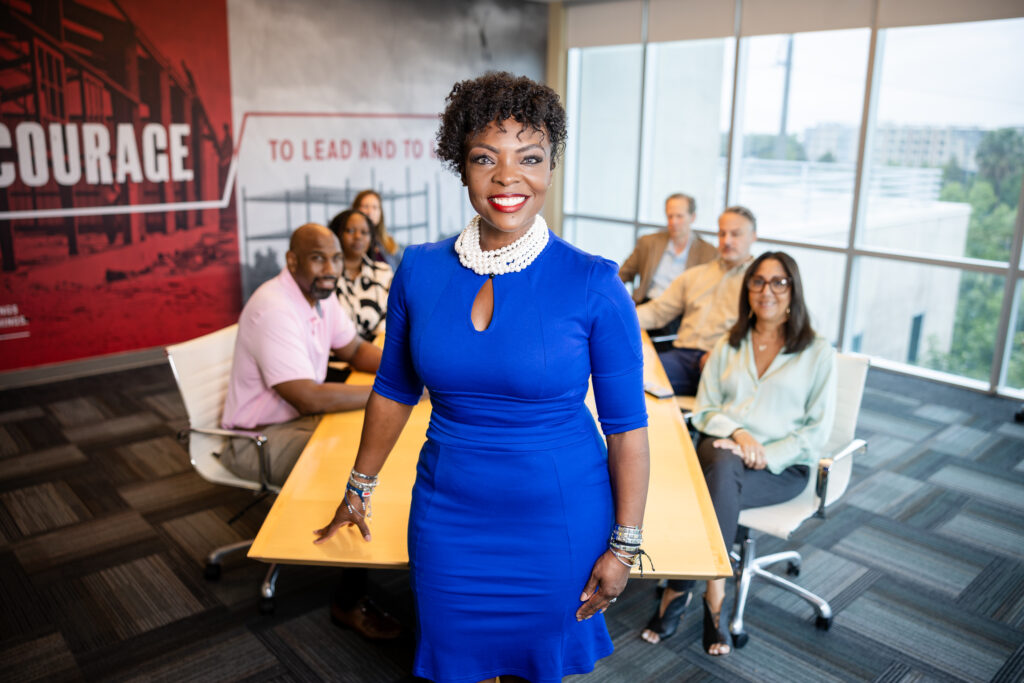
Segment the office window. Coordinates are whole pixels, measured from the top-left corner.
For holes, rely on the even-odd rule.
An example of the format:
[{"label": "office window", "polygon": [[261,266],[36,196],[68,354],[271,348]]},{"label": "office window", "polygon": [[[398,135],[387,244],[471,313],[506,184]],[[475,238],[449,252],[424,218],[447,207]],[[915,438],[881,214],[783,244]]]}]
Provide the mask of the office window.
[{"label": "office window", "polygon": [[635,243],[633,223],[625,223],[591,220],[580,218],[567,218],[563,224],[563,235],[566,240],[583,250],[609,259],[621,264],[631,253]]},{"label": "office window", "polygon": [[635,214],[640,118],[640,90],[643,48],[639,45],[621,46],[570,49],[568,81],[574,85],[574,92],[570,92],[571,118],[566,172],[567,184],[565,212],[632,220]]},{"label": "office window", "polygon": [[[956,268],[928,266],[886,259],[860,257],[856,261],[851,329],[863,330],[862,351],[867,354],[984,381],[990,380],[999,315],[1005,278],[992,274],[960,270]],[[920,345],[916,353],[910,346],[915,337]],[[915,335],[914,322],[919,316],[922,322]]]},{"label": "office window", "polygon": [[877,112],[872,130],[868,172],[866,214],[858,241],[866,246],[956,257],[971,257],[1003,262],[1008,261],[1024,166],[1024,59],[1019,58],[1024,40],[1024,19],[880,30],[878,56],[881,65]]},{"label": "office window", "polygon": [[726,163],[724,141],[728,134],[734,71],[735,43],[734,38],[723,38],[650,44],[647,51],[641,172],[639,221],[660,224],[664,222],[664,201],[671,193],[682,192],[694,197],[697,204],[697,226],[715,231],[717,217],[723,207]]},{"label": "office window", "polygon": [[870,28],[759,36],[743,38],[740,73],[746,73],[733,143],[738,146],[736,184],[729,202],[746,205],[758,215],[760,235],[805,241],[844,244],[848,241],[856,167],[859,132],[867,70]]}]

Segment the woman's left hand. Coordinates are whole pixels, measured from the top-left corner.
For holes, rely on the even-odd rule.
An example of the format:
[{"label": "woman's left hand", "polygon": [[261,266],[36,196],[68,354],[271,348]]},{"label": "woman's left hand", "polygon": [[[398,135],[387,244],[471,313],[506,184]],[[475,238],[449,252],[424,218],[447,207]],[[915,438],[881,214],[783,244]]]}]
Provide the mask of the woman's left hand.
[{"label": "woman's left hand", "polygon": [[744,464],[747,468],[759,470],[766,468],[766,455],[764,446],[744,429],[738,429],[732,435],[732,440],[739,446],[741,451],[740,455],[743,460]]},{"label": "woman's left hand", "polygon": [[604,612],[612,602],[614,602],[624,589],[628,580],[630,568],[617,559],[610,550],[606,550],[597,560],[594,565],[589,579],[579,599],[585,603],[577,610],[576,617],[578,621],[588,619],[595,614]]}]

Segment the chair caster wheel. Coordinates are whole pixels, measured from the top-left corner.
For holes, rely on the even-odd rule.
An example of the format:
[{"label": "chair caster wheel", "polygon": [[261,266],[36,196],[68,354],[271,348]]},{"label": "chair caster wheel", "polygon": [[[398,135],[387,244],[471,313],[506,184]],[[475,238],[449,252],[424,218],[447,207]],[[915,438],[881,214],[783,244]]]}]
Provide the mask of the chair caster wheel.
[{"label": "chair caster wheel", "polygon": [[206,580],[213,581],[219,580],[221,576],[221,564],[207,563],[204,569],[204,577]]},{"label": "chair caster wheel", "polygon": [[737,649],[743,648],[747,644],[748,640],[748,635],[745,631],[737,634],[732,634],[733,646]]},{"label": "chair caster wheel", "polygon": [[275,599],[271,598],[261,597],[260,599],[258,608],[261,615],[272,615],[275,610]]},{"label": "chair caster wheel", "polygon": [[815,627],[820,630],[827,631],[830,629],[832,622],[832,617],[824,617],[820,616],[816,616]]},{"label": "chair caster wheel", "polygon": [[787,565],[786,572],[789,576],[798,577],[801,569],[799,565],[792,562]]}]

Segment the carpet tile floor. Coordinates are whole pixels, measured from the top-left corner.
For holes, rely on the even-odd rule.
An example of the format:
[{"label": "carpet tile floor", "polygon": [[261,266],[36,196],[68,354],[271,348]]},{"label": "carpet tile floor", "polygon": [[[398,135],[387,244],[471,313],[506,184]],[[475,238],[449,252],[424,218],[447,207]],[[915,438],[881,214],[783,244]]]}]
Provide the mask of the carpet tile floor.
[{"label": "carpet tile floor", "polygon": [[[193,473],[177,434],[187,422],[168,367],[155,366],[107,375],[0,392],[0,681],[412,681],[413,616],[406,572],[371,572],[371,593],[404,623],[406,633],[396,641],[373,644],[330,624],[327,606],[336,575],[330,568],[288,567],[281,572],[275,615],[259,615],[257,588],[266,568],[243,559],[230,562],[217,583],[202,579],[204,556],[212,547],[253,536],[268,508],[266,500],[233,519],[253,499],[249,493],[211,485]],[[836,615],[828,633],[814,629],[814,612],[795,596],[755,582],[746,615],[749,644],[726,658],[710,658],[701,650],[699,609],[691,609],[674,637],[654,647],[637,638],[655,606],[653,581],[634,581],[606,617],[617,650],[588,675],[568,677],[573,682],[752,681],[1024,681],[1024,426],[1013,421],[1017,403],[871,369],[857,429],[870,448],[857,458],[851,487],[825,520],[809,520],[789,539],[759,538],[760,552],[797,548],[805,559],[798,582],[829,600]]]}]

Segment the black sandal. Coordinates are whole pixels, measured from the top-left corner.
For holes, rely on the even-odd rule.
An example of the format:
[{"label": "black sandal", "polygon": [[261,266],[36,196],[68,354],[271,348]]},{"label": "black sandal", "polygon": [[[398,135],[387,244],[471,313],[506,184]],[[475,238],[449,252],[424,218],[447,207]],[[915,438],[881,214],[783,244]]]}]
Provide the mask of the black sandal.
[{"label": "black sandal", "polygon": [[[702,601],[704,611],[702,640],[704,649],[707,654],[714,656],[724,656],[730,654],[733,648],[732,638],[729,632],[727,622],[723,623],[721,617],[724,610],[725,600],[723,600],[722,606],[717,614],[711,612],[705,595]],[[729,652],[714,654],[710,652],[711,645],[721,644],[729,646]]]},{"label": "black sandal", "polygon": [[654,616],[650,620],[644,629],[654,632],[659,638],[659,642],[668,638],[676,633],[681,618],[685,613],[692,599],[692,590],[688,590],[670,601],[666,607],[664,614],[660,614],[660,604],[656,607]]}]

